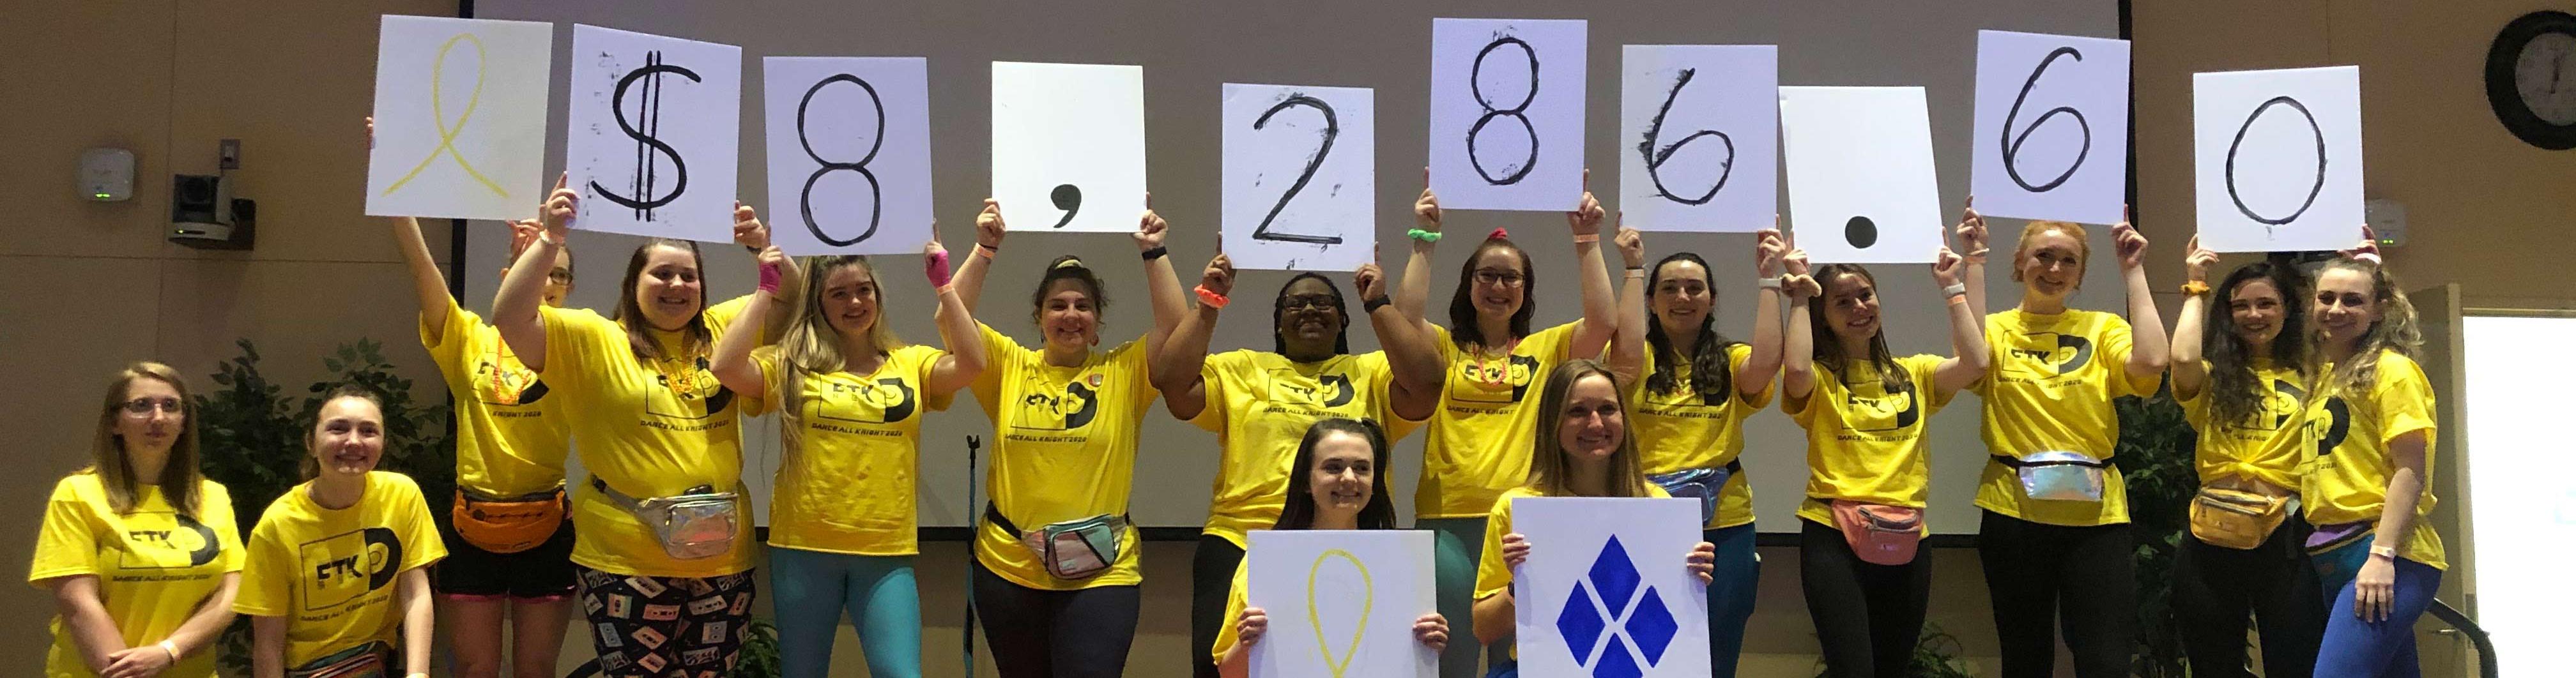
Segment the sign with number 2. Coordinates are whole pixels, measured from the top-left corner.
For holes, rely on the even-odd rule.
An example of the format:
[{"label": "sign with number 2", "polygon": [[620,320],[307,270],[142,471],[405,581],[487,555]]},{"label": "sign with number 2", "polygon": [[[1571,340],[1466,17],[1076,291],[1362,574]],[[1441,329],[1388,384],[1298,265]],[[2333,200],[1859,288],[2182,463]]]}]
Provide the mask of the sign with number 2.
[{"label": "sign with number 2", "polygon": [[1225,84],[1223,105],[1223,249],[1239,268],[1348,271],[1369,260],[1374,242],[1373,90],[1361,88]]}]

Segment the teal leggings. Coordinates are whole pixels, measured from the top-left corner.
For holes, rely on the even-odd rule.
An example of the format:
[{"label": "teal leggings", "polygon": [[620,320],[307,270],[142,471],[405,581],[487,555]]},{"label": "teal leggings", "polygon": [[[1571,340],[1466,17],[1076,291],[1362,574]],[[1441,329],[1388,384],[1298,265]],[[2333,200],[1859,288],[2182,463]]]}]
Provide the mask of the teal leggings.
[{"label": "teal leggings", "polygon": [[[1450,641],[1440,658],[1440,678],[1474,678],[1479,675],[1479,644],[1473,628],[1473,594],[1484,543],[1487,520],[1483,518],[1424,518],[1416,520],[1416,528],[1434,532],[1436,609],[1450,624]],[[1512,644],[1505,641],[1481,652],[1497,665],[1507,661]]]},{"label": "teal leggings", "polygon": [[830,674],[832,648],[844,610],[855,621],[869,675],[881,678],[918,678],[921,674],[922,625],[912,556],[858,556],[779,547],[768,548],[772,596],[779,632],[780,654],[787,678],[821,678]]}]

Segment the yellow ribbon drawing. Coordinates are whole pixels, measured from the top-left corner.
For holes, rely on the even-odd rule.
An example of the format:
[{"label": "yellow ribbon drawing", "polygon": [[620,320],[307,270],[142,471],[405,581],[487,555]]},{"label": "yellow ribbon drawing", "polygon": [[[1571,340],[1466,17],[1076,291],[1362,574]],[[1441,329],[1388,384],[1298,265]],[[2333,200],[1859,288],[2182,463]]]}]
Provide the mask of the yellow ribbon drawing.
[{"label": "yellow ribbon drawing", "polygon": [[[1336,548],[1321,553],[1310,568],[1307,596],[1307,609],[1310,622],[1315,632],[1322,656],[1333,678],[1341,678],[1354,658],[1367,626],[1368,618],[1373,606],[1373,582],[1364,563],[1348,551]],[[1319,613],[1315,605],[1315,597],[1318,574],[1325,561],[1337,556],[1349,562],[1359,571],[1362,585],[1361,617],[1354,626],[1352,641],[1339,661],[1334,658],[1323,631]]]},{"label": "yellow ribbon drawing", "polygon": [[[454,138],[463,131],[471,115],[479,104],[479,96],[484,84],[487,64],[484,44],[472,33],[460,33],[442,44],[435,56],[430,87],[433,111],[433,124],[437,126],[440,139],[437,147],[405,175],[391,184],[383,194],[389,195],[398,190],[424,170],[443,152],[454,159],[465,172],[501,197],[509,197],[507,191],[473,167],[462,154],[453,147]],[[451,131],[444,119],[442,94],[444,63],[449,52],[460,41],[470,41],[477,57],[476,81],[467,103]]]}]

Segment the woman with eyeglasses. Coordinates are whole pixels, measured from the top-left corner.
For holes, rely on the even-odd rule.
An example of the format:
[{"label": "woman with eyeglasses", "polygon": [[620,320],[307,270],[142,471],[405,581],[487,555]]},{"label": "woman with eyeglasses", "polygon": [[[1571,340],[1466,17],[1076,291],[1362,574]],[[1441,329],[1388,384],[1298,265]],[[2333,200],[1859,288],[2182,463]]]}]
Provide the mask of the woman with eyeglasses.
[{"label": "woman with eyeglasses", "polygon": [[27,581],[52,592],[56,610],[51,647],[44,660],[46,677],[103,676],[107,678],[208,678],[216,674],[214,644],[233,618],[232,605],[244,565],[244,553],[227,488],[201,476],[194,403],[181,376],[164,364],[138,361],[120,372],[110,385],[100,409],[88,467],[60,480],[50,495]]},{"label": "woman with eyeglasses", "polygon": [[[1427,417],[1437,401],[1437,352],[1390,304],[1380,268],[1373,261],[1358,268],[1354,280],[1383,350],[1352,356],[1346,330],[1352,322],[1341,291],[1327,276],[1312,272],[1296,273],[1282,287],[1273,301],[1273,350],[1242,349],[1209,356],[1209,343],[1221,309],[1228,305],[1236,274],[1228,258],[1220,253],[1205,267],[1194,311],[1182,317],[1170,340],[1155,349],[1153,374],[1173,416],[1220,435],[1218,469],[1209,517],[1193,558],[1192,648],[1208,646],[1232,621],[1224,616],[1229,580],[1244,557],[1247,531],[1270,527],[1290,500],[1300,442],[1318,421],[1336,417],[1389,423],[1382,436],[1398,440]],[[1192,653],[1196,676],[1217,676],[1218,666]],[[1415,367],[1414,374],[1396,375],[1397,363]]]},{"label": "woman with eyeglasses", "polygon": [[[1583,316],[1574,322],[1533,331],[1535,277],[1530,258],[1500,228],[1485,237],[1462,264],[1444,328],[1425,320],[1434,244],[1441,239],[1442,211],[1428,187],[1416,202],[1412,252],[1394,302],[1418,335],[1428,336],[1439,352],[1440,402],[1431,415],[1414,504],[1419,528],[1434,531],[1437,600],[1440,613],[1450,620],[1471,620],[1476,571],[1483,554],[1487,516],[1502,493],[1526,481],[1540,413],[1525,404],[1535,385],[1564,360],[1599,357],[1611,345],[1610,362],[1633,374],[1642,340],[1611,341],[1618,324],[1615,294],[1599,249],[1604,209],[1588,190],[1567,217],[1579,269]],[[1443,678],[1469,678],[1478,673],[1478,644],[1453,641],[1441,654]],[[1485,637],[1471,622],[1458,637]],[[1413,373],[1418,365],[1396,364],[1397,375]]]}]

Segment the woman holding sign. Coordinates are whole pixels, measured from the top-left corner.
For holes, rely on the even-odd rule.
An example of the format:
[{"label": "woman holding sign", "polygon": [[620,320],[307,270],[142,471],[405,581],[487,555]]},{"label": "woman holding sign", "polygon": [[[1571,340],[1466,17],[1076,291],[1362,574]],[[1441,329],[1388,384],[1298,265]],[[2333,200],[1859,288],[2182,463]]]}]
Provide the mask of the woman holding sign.
[{"label": "woman holding sign", "polygon": [[[1784,242],[1776,228],[1757,233],[1756,268],[1763,280],[1751,344],[1734,341],[1716,331],[1712,270],[1703,258],[1687,251],[1669,255],[1648,268],[1643,265],[1642,245],[1633,230],[1624,230],[1616,240],[1629,272],[1620,307],[1622,338],[1644,334],[1644,379],[1631,380],[1629,396],[1647,476],[1672,495],[1701,500],[1704,538],[1717,546],[1714,583],[1708,595],[1711,665],[1714,676],[1734,676],[1746,624],[1751,616],[1758,574],[1749,483],[1737,458],[1744,448],[1744,419],[1768,404],[1781,359],[1780,290],[1778,285]],[[1642,275],[1645,304],[1634,298]]]},{"label": "woman holding sign", "polygon": [[[493,306],[494,327],[528,369],[542,376],[550,400],[566,418],[589,479],[571,493],[576,534],[572,557],[583,581],[582,594],[601,670],[615,677],[723,670],[737,654],[756,588],[749,573],[753,562],[739,480],[742,462],[738,417],[759,412],[760,401],[741,398],[713,376],[709,360],[714,344],[732,329],[751,297],[705,306],[697,243],[656,237],[637,247],[624,271],[615,320],[585,309],[550,308],[541,303],[549,263],[557,259],[577,210],[577,194],[559,184],[541,212],[542,230],[506,274]],[[790,262],[767,243],[767,231],[750,207],[739,206],[735,215],[735,241],[760,251],[766,288],[799,284]]]},{"label": "woman holding sign", "polygon": [[[1172,415],[1220,435],[1219,464],[1210,515],[1193,559],[1192,646],[1215,642],[1233,621],[1225,613],[1228,579],[1244,558],[1246,531],[1268,527],[1291,500],[1300,441],[1317,421],[1330,417],[1389,422],[1391,430],[1379,434],[1399,438],[1429,416],[1438,399],[1438,350],[1391,306],[1380,268],[1373,262],[1360,267],[1354,278],[1381,345],[1410,358],[1390,359],[1388,350],[1351,356],[1346,331],[1352,321],[1339,288],[1321,273],[1305,272],[1292,276],[1277,294],[1273,308],[1274,348],[1270,352],[1247,349],[1209,356],[1209,344],[1219,311],[1228,303],[1235,274],[1229,259],[1221,254],[1209,262],[1197,291],[1201,302],[1182,319],[1169,340],[1156,348],[1153,373]],[[1215,675],[1218,666],[1192,658],[1199,675]],[[1395,363],[1416,368],[1414,374],[1396,375]]]},{"label": "woman holding sign", "polygon": [[[1994,357],[1987,376],[1975,388],[1984,401],[1982,434],[1993,459],[1984,472],[1976,502],[1984,511],[1978,544],[1997,626],[2004,677],[2046,676],[2052,671],[2056,628],[2060,618],[2078,675],[2087,678],[2128,675],[2135,621],[2134,538],[2130,530],[2125,483],[2112,457],[2119,430],[2112,399],[2156,392],[2169,348],[2142,266],[2147,240],[2125,221],[2111,229],[2128,301],[2126,316],[2139,322],[2135,332],[2121,314],[2070,309],[2066,302],[2081,284],[2090,254],[2083,227],[2068,222],[2036,221],[2025,226],[2013,255],[2013,280],[2025,284],[2019,306],[1987,316],[1985,339]],[[1970,208],[1964,224],[1971,266],[1986,252],[1983,220]]]},{"label": "woman holding sign", "polygon": [[[1391,441],[1376,423],[1333,416],[1314,422],[1296,445],[1286,489],[1289,498],[1271,530],[1395,530],[1395,510],[1379,474],[1386,469]],[[1222,624],[1210,650],[1224,678],[1243,678],[1249,674],[1251,648],[1266,634],[1268,618],[1262,608],[1247,605],[1248,573],[1239,558],[1227,592]],[[1437,653],[1448,644],[1449,627],[1444,617],[1433,611],[1416,618],[1412,628],[1415,639]]]},{"label": "woman holding sign", "polygon": [[[1599,356],[1617,328],[1616,298],[1598,248],[1603,210],[1588,189],[1567,219],[1579,264],[1584,316],[1575,322],[1532,332],[1534,273],[1529,257],[1499,228],[1485,238],[1462,265],[1444,329],[1425,320],[1433,245],[1441,238],[1441,209],[1427,187],[1416,203],[1412,253],[1395,302],[1417,333],[1432,337],[1440,352],[1443,377],[1439,407],[1432,413],[1415,500],[1418,527],[1434,531],[1438,608],[1451,619],[1470,619],[1476,564],[1492,554],[1480,552],[1488,514],[1501,494],[1525,481],[1539,412],[1524,406],[1530,388],[1561,361]],[[1476,675],[1476,646],[1454,642],[1442,654],[1442,677],[1457,678]],[[1633,367],[1642,341],[1622,341],[1611,359]],[[1398,364],[1398,374],[1410,373],[1414,366]]]},{"label": "woman holding sign", "polygon": [[247,542],[247,561],[234,611],[251,617],[253,678],[333,676],[429,676],[433,621],[429,578],[423,568],[447,556],[416,482],[402,474],[375,470],[387,442],[379,396],[361,387],[343,386],[326,394],[305,437],[309,455],[303,466],[305,480],[267,506]]},{"label": "woman holding sign", "polygon": [[[1098,278],[1082,260],[1068,254],[1051,261],[1032,296],[1032,317],[1044,336],[1041,348],[1027,348],[988,326],[979,326],[989,365],[970,387],[996,427],[994,457],[986,477],[992,501],[984,507],[975,545],[971,592],[1000,674],[1006,678],[1111,678],[1122,674],[1140,613],[1138,535],[1126,517],[1141,419],[1157,393],[1149,378],[1149,347],[1162,345],[1186,310],[1163,242],[1168,225],[1148,207],[1134,236],[1144,260],[1155,325],[1144,336],[1106,351],[1095,350],[1107,301]],[[1006,231],[998,204],[988,199],[977,221],[977,248],[957,272],[953,285],[970,312]]]},{"label": "woman holding sign", "polygon": [[[1856,264],[1829,264],[1808,275],[1804,252],[1788,253],[1784,280],[1790,299],[1782,409],[1807,430],[1808,490],[1796,514],[1803,520],[1800,549],[1801,582],[1830,677],[1907,677],[1927,609],[1931,583],[1931,553],[1917,548],[1927,529],[1922,517],[1929,495],[1929,419],[1959,392],[1985,375],[1989,354],[1969,290],[1983,283],[1981,272],[1944,246],[1931,270],[1947,302],[1953,358],[1924,354],[1895,358],[1885,342],[1874,276]],[[1825,301],[1821,311],[1810,308],[1818,297]]]},{"label": "woman holding sign", "polygon": [[[2311,531],[2289,506],[2301,481],[2300,456],[2310,447],[2304,422],[2305,394],[2310,385],[2304,273],[2276,262],[2256,262],[2239,267],[2214,288],[2205,279],[2219,255],[2201,248],[2195,236],[2185,262],[2188,279],[2172,342],[2171,390],[2198,434],[2196,465],[2201,487],[2190,508],[2191,534],[2175,554],[2173,602],[2195,674],[2214,676],[2245,676],[2248,613],[2258,618],[2265,676],[2309,676],[2325,621],[2317,575],[2301,544]],[[2223,303],[2210,303],[2211,293],[2224,294]]]},{"label": "woman holding sign", "polygon": [[2430,605],[2446,566],[2444,543],[2427,518],[2437,502],[2430,490],[2436,426],[2433,389],[2414,356],[2423,340],[2411,302],[2379,262],[2374,248],[2367,247],[2326,264],[2317,275],[2311,311],[2316,352],[2309,363],[2318,380],[2307,407],[2308,434],[2315,443],[2309,474],[2302,478],[2301,499],[2315,533],[2305,541],[2330,606],[2314,672],[2318,676],[2419,676],[2414,624]]},{"label": "woman holding sign", "polygon": [[[770,585],[778,615],[781,657],[787,677],[825,677],[844,608],[856,624],[870,675],[909,678],[920,676],[921,621],[913,565],[917,535],[915,497],[921,424],[927,411],[946,409],[955,392],[983,373],[986,350],[962,301],[951,286],[947,252],[935,240],[925,247],[925,270],[939,297],[934,316],[945,350],[901,343],[883,320],[883,291],[864,256],[822,256],[808,265],[803,296],[778,345],[755,350],[750,333],[729,333],[718,339],[711,371],[726,388],[780,414],[784,454],[771,503],[769,543]],[[765,326],[775,290],[764,284],[737,322]]]},{"label": "woman holding sign", "polygon": [[[1590,359],[1573,359],[1562,364],[1549,375],[1536,405],[1539,409],[1529,439],[1534,447],[1524,485],[1504,491],[1489,511],[1484,547],[1475,586],[1474,626],[1480,642],[1499,646],[1514,635],[1516,614],[1514,576],[1534,546],[1512,527],[1512,500],[1523,497],[1636,497],[1669,498],[1669,494],[1645,477],[1637,445],[1625,421],[1626,410],[1614,375],[1606,365]],[[1715,545],[1702,541],[1681,561],[1703,585],[1712,582]],[[1497,664],[1488,675],[1505,678],[1517,676],[1517,653]]]}]

